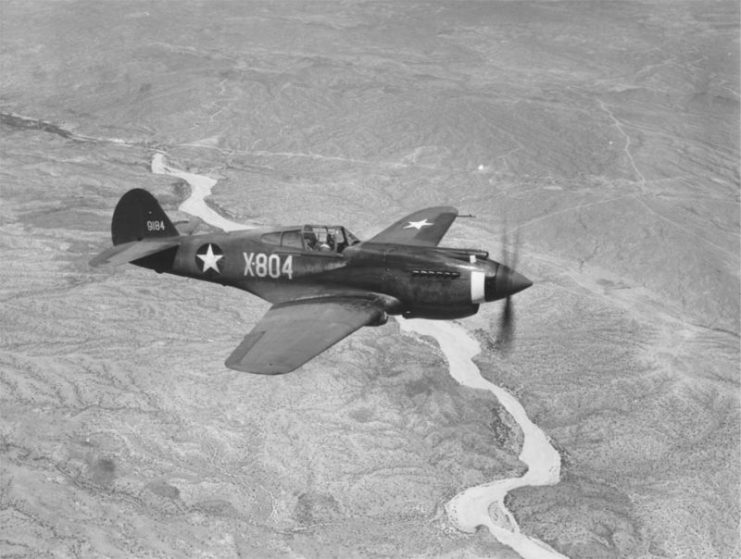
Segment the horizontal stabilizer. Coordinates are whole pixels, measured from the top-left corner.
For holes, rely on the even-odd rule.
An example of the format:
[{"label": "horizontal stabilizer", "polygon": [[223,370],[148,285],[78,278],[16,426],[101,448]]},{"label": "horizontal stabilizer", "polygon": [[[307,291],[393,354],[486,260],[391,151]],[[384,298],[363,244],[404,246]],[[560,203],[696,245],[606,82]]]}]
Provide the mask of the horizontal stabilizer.
[{"label": "horizontal stabilizer", "polygon": [[89,263],[92,267],[97,267],[103,265],[110,265],[115,266],[141,259],[180,245],[181,237],[171,237],[166,239],[148,239],[140,241],[134,241],[121,244],[109,248],[92,259]]}]

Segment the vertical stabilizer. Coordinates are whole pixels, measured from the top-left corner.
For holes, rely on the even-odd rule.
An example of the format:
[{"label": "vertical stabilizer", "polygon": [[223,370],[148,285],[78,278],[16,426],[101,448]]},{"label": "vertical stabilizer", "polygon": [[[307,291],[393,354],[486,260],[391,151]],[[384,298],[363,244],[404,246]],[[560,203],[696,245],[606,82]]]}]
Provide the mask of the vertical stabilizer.
[{"label": "vertical stabilizer", "polygon": [[152,194],[142,189],[132,189],[122,196],[114,211],[111,227],[112,239],[114,245],[147,239],[158,239],[170,237],[177,237],[179,233]]}]

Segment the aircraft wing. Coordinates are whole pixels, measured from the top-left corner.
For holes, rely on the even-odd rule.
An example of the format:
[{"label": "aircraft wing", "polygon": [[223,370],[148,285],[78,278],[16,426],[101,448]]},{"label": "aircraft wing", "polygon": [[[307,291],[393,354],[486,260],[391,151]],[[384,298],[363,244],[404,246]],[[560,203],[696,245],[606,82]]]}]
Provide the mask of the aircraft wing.
[{"label": "aircraft wing", "polygon": [[377,243],[387,243],[420,246],[437,246],[440,241],[458,215],[458,209],[451,207],[432,207],[415,212],[398,221],[388,228],[366,242]]},{"label": "aircraft wing", "polygon": [[97,267],[103,265],[118,265],[149,256],[180,244],[180,237],[172,237],[166,239],[133,241],[113,246],[93,258],[89,263],[93,267]]},{"label": "aircraft wing", "polygon": [[279,374],[291,372],[363,326],[376,321],[382,316],[384,311],[377,303],[366,299],[342,297],[328,297],[315,299],[293,301],[274,305],[226,360],[225,365],[233,370],[262,374]]}]

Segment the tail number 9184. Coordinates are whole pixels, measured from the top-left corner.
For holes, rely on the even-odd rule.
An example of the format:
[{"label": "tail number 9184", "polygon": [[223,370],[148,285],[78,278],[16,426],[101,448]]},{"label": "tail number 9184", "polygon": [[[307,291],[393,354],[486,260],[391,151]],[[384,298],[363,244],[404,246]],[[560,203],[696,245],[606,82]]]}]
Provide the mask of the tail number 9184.
[{"label": "tail number 9184", "polygon": [[158,220],[153,221],[149,220],[146,223],[147,229],[149,232],[158,231],[165,231],[166,227],[164,221]]},{"label": "tail number 9184", "polygon": [[244,252],[243,255],[245,263],[244,276],[263,278],[269,277],[275,279],[283,276],[289,279],[293,279],[293,255],[282,256],[277,254],[253,253],[248,253]]}]

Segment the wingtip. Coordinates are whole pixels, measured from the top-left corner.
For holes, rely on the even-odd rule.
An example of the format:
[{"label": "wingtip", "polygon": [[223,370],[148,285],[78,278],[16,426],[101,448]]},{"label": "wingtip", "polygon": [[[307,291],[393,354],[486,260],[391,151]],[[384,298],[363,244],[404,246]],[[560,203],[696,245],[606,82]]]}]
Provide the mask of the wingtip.
[{"label": "wingtip", "polygon": [[95,268],[100,267],[108,263],[108,259],[107,250],[103,253],[97,255],[88,262],[88,266]]},{"label": "wingtip", "polygon": [[246,373],[267,376],[271,376],[289,373],[295,370],[297,368],[292,368],[288,369],[284,367],[267,365],[257,370],[253,367],[248,367],[242,364],[240,361],[227,358],[224,364],[228,369]]}]

